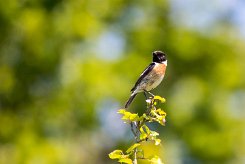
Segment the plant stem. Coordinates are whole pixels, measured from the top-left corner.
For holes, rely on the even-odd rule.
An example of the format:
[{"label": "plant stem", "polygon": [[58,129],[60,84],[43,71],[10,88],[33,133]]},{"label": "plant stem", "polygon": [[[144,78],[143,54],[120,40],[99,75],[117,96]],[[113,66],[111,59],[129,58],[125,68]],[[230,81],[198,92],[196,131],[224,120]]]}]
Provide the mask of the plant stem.
[{"label": "plant stem", "polygon": [[136,141],[137,141],[137,134],[134,130],[134,122],[131,122],[130,125],[131,126],[131,130],[134,136]]},{"label": "plant stem", "polygon": [[133,164],[137,164],[137,148],[135,148],[134,153],[134,159]]},{"label": "plant stem", "polygon": [[[134,136],[136,143],[139,143],[144,141],[148,139],[141,139],[140,141],[140,129],[145,123],[149,121],[150,120],[148,120],[144,118],[142,121],[136,121],[130,122],[131,130]],[[147,115],[145,116],[150,116],[151,110],[154,109],[155,109],[154,103],[151,97],[151,103],[149,104],[147,104],[147,108],[145,114]],[[135,148],[134,151],[133,164],[137,164],[137,148]]]}]

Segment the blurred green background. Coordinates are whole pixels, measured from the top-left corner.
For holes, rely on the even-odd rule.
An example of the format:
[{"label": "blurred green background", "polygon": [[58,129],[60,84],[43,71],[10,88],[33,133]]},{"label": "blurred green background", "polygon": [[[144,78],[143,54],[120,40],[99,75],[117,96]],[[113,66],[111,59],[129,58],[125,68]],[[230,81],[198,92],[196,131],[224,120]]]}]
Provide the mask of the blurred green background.
[{"label": "blurred green background", "polygon": [[[152,59],[152,50],[163,50],[168,56],[168,67],[164,82],[152,92],[167,98],[167,103],[163,106],[167,114],[167,123],[165,127],[155,125],[151,127],[160,132],[163,142],[160,152],[164,162],[168,164],[214,164],[218,163],[233,164],[245,163],[245,20],[245,2],[241,0],[216,0],[212,1],[190,0],[185,1],[177,0],[168,1],[160,0],[147,1],[109,0],[104,1],[96,0],[12,0],[0,2],[0,163],[41,164],[116,163],[108,158],[108,153],[117,148],[125,149],[134,141],[128,127],[120,119],[120,115],[116,113],[118,109],[122,108],[130,93],[131,88],[139,75]],[[140,112],[144,111],[144,95],[138,95],[129,110]]]}]

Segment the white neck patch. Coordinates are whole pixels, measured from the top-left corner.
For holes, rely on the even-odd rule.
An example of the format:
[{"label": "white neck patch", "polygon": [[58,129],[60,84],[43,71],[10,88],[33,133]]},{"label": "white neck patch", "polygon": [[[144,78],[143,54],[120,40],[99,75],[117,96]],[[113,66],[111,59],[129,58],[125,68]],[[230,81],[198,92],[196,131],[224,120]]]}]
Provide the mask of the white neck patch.
[{"label": "white neck patch", "polygon": [[167,60],[163,61],[165,62],[161,62],[167,66]]}]

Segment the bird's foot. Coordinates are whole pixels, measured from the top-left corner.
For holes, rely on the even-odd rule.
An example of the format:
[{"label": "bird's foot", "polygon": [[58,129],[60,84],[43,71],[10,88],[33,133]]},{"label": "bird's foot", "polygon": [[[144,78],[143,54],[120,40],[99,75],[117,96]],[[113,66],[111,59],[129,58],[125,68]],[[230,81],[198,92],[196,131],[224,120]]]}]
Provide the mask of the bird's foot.
[{"label": "bird's foot", "polygon": [[155,95],[148,91],[144,90],[144,94],[146,99],[148,99],[147,95],[146,94],[147,92],[150,96],[151,94],[150,99],[152,96],[152,99]]}]

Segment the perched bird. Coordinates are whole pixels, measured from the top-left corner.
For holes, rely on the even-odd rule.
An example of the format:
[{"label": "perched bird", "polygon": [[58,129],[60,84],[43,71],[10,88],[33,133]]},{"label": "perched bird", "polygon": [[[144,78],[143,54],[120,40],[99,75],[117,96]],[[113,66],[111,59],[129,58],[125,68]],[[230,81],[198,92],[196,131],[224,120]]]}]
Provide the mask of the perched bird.
[{"label": "perched bird", "polygon": [[146,97],[146,93],[148,93],[154,96],[154,95],[149,92],[150,91],[158,86],[161,82],[164,77],[167,64],[166,54],[161,51],[155,51],[152,53],[153,57],[153,61],[143,72],[140,76],[139,78],[132,89],[131,90],[131,95],[125,105],[125,108],[128,108],[131,103],[137,94],[143,91]]}]

